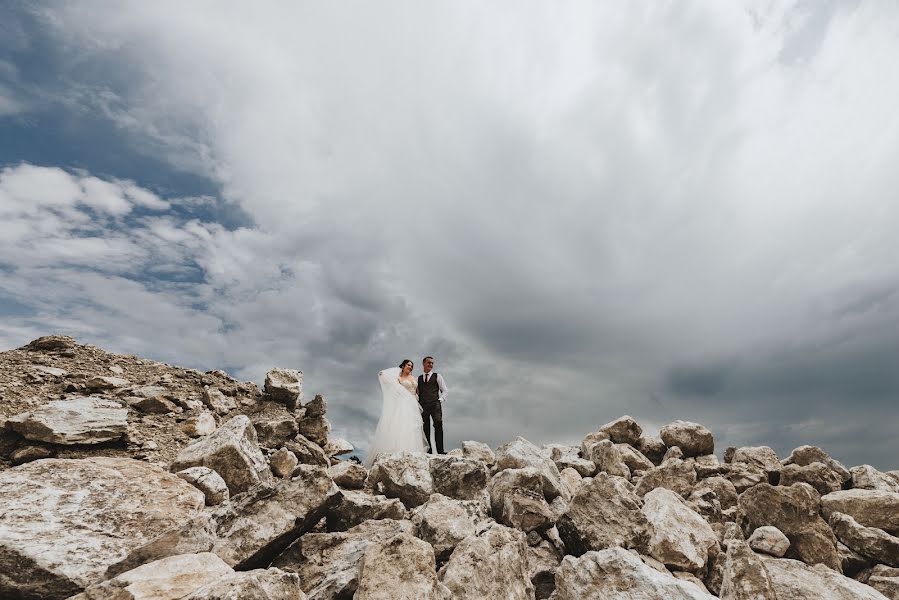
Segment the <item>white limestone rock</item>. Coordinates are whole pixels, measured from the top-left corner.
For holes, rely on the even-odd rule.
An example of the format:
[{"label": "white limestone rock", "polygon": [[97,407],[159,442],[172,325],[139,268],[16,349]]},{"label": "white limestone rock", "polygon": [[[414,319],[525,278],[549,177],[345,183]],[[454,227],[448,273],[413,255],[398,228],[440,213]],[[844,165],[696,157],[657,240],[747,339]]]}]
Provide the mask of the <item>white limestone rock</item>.
[{"label": "white limestone rock", "polygon": [[762,526],[755,529],[749,537],[748,542],[751,548],[756,551],[779,558],[784,556],[789,548],[790,544],[789,538],[775,526]]},{"label": "white limestone rock", "polygon": [[204,493],[206,506],[210,506],[217,505],[228,500],[230,496],[229,491],[225,482],[217,472],[207,467],[198,466],[185,469],[176,473],[178,477],[186,481]]},{"label": "white limestone rock", "polygon": [[128,409],[118,402],[108,399],[93,397],[80,397],[63,400],[53,400],[32,411],[18,414],[7,419],[6,427],[15,431],[27,439],[61,445],[94,444],[120,440],[127,430]]},{"label": "white limestone rock", "polygon": [[428,543],[405,533],[400,533],[385,541],[374,543],[367,548],[360,563],[357,589],[353,600],[449,600],[451,595],[448,589],[438,581],[435,569],[435,559],[433,550]]},{"label": "white limestone rock", "polygon": [[797,560],[760,556],[773,586],[777,600],[888,600],[881,593],[869,586],[844,576],[839,573],[820,564],[813,567]]},{"label": "white limestone rock", "polygon": [[679,495],[665,488],[658,488],[646,493],[642,510],[650,525],[650,535],[647,548],[649,554],[670,568],[696,573],[705,569],[710,553],[718,553],[718,538],[711,526],[698,514],[690,508]]}]

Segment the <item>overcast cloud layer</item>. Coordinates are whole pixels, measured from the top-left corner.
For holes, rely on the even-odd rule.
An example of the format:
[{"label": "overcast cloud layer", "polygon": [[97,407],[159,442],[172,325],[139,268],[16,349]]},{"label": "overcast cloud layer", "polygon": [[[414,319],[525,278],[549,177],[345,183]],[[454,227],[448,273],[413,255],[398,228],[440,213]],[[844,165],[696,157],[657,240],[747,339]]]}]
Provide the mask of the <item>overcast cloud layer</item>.
[{"label": "overcast cloud layer", "polygon": [[[72,122],[95,118],[126,160],[101,162],[100,144],[72,145],[68,158],[6,149],[0,183],[0,348],[16,347],[39,335],[59,331],[108,348],[202,368],[221,368],[259,383],[269,366],[298,367],[306,372],[307,392],[326,395],[335,431],[363,449],[378,417],[377,370],[432,353],[452,392],[445,409],[448,443],[477,438],[495,445],[520,434],[536,442],[572,442],[622,413],[632,414],[651,432],[673,418],[702,421],[716,432],[718,445],[768,444],[782,455],[797,445],[814,442],[848,463],[899,468],[899,260],[899,112],[899,4],[874,0],[859,2],[744,2],[286,3],[281,7],[215,2],[72,3],[7,11],[0,62],[0,124],[41,137],[50,112]],[[210,182],[214,195],[155,181],[161,169],[172,183],[188,176]],[[156,165],[145,173],[122,165]]]}]

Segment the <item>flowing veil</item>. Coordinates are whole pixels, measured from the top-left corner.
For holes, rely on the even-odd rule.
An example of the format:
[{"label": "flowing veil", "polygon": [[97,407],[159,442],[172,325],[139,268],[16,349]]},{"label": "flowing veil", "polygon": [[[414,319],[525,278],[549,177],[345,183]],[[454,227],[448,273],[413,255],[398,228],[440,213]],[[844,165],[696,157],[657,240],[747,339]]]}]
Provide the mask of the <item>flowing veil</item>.
[{"label": "flowing veil", "polygon": [[371,466],[378,454],[406,451],[417,452],[424,452],[428,446],[424,434],[420,406],[415,395],[409,392],[399,381],[400,369],[395,367],[383,370],[378,376],[382,394],[382,412],[375,432],[371,442],[365,463],[367,468]]}]

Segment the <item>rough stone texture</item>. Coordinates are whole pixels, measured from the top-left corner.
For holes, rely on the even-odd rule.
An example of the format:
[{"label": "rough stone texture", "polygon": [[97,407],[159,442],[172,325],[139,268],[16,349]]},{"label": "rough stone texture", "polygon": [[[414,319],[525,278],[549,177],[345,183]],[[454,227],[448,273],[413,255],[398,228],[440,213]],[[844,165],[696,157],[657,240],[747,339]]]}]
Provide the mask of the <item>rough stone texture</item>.
[{"label": "rough stone texture", "polygon": [[563,553],[550,542],[546,540],[541,539],[536,545],[529,545],[527,550],[528,568],[528,575],[535,590],[535,599],[540,600],[549,598],[555,588],[555,573],[563,557]]},{"label": "rough stone texture", "polygon": [[495,462],[495,453],[488,445],[477,441],[462,441],[462,457],[480,461],[488,466],[492,466]]},{"label": "rough stone texture", "polygon": [[331,425],[327,418],[323,415],[311,416],[307,414],[299,423],[299,433],[321,447],[327,446],[328,438],[331,431]]},{"label": "rough stone texture", "polygon": [[581,458],[577,456],[565,455],[561,455],[557,458],[553,457],[555,463],[561,474],[566,469],[571,469],[577,472],[580,477],[589,477],[596,473],[596,466],[592,461]]},{"label": "rough stone texture", "polygon": [[35,410],[13,416],[7,419],[6,427],[18,433],[26,439],[64,445],[79,444],[96,444],[120,439],[126,433],[128,409],[116,401],[93,397],[82,397],[71,399],[50,401]]},{"label": "rough stone texture", "polygon": [[660,465],[668,448],[660,439],[655,437],[648,437],[644,436],[639,439],[633,446],[651,461],[656,466]]},{"label": "rough stone texture", "polygon": [[541,493],[519,488],[514,488],[504,495],[503,503],[502,522],[506,525],[520,530],[526,533],[533,531],[542,532],[547,530],[553,526],[556,518],[553,512]]},{"label": "rough stone texture", "polygon": [[327,516],[327,531],[345,531],[369,519],[390,519],[401,520],[406,518],[406,508],[400,500],[391,498],[381,495],[372,495],[362,491],[344,490],[339,504]]},{"label": "rough stone texture", "polygon": [[466,458],[443,456],[432,456],[429,465],[435,492],[454,498],[462,500],[483,500],[488,477],[486,465],[479,461]]},{"label": "rough stone texture", "polygon": [[209,411],[204,411],[199,414],[188,418],[181,425],[182,431],[188,436],[194,438],[208,435],[214,432],[217,426],[215,419]]},{"label": "rough stone texture", "polygon": [[872,588],[819,564],[812,567],[796,560],[758,555],[762,560],[774,588],[778,600],[885,600],[884,596]]},{"label": "rough stone texture", "polygon": [[701,424],[678,420],[661,427],[660,436],[662,440],[668,447],[677,446],[683,451],[685,457],[689,457],[714,454],[714,439],[712,433]]},{"label": "rough stone texture", "polygon": [[726,510],[737,506],[737,492],[735,486],[726,478],[719,476],[714,476],[697,481],[692,493],[703,493],[707,491],[713,492],[720,503],[722,510]]},{"label": "rough stone texture", "polygon": [[754,553],[746,542],[735,540],[728,546],[724,563],[723,578],[719,597],[723,600],[778,600],[773,585],[761,559]]},{"label": "rough stone texture", "polygon": [[495,468],[497,472],[509,469],[519,469],[529,467],[537,469],[541,476],[544,496],[549,501],[562,494],[562,486],[558,469],[551,459],[543,454],[539,448],[524,438],[519,437],[515,440],[500,446],[495,453]]},{"label": "rough stone texture", "polygon": [[274,417],[254,419],[254,427],[256,431],[258,444],[263,447],[275,449],[280,448],[289,442],[293,441],[299,432],[299,427],[294,417],[289,414]]},{"label": "rough stone texture", "polygon": [[839,473],[820,462],[815,462],[808,465],[802,465],[790,464],[783,467],[780,476],[780,484],[786,486],[802,482],[810,485],[817,490],[819,494],[824,495],[841,489],[843,482]]},{"label": "rough stone texture", "polygon": [[[769,482],[769,477],[767,472],[759,467],[743,463],[736,462],[730,464],[708,467],[697,465],[696,468],[698,476],[703,478],[709,475],[721,476],[731,482],[738,494],[741,494],[748,489],[760,484]],[[710,473],[706,474],[707,469]]]},{"label": "rough stone texture", "polygon": [[821,506],[825,517],[829,517],[832,512],[840,512],[853,517],[858,523],[867,527],[879,528],[894,535],[899,535],[899,494],[874,490],[851,489],[833,492],[821,497]]},{"label": "rough stone texture", "polygon": [[543,494],[543,479],[539,470],[532,467],[520,469],[506,469],[495,474],[488,483],[487,489],[490,500],[491,514],[494,519],[502,520],[505,495],[514,489],[519,488]]},{"label": "rough stone texture", "polygon": [[704,570],[710,554],[717,551],[718,539],[711,527],[701,516],[688,507],[679,495],[665,488],[658,488],[647,493],[644,497],[642,511],[651,526],[647,549],[649,554],[670,568],[696,573]]},{"label": "rough stone texture", "polygon": [[492,600],[500,598],[507,600],[530,600],[534,598],[534,587],[529,578],[527,545],[524,533],[492,522],[484,522],[478,527],[476,532],[459,543],[449,560],[440,572],[440,578],[455,597],[470,600]]},{"label": "rough stone texture", "polygon": [[291,451],[299,460],[300,464],[304,464],[327,467],[331,464],[329,458],[325,452],[319,445],[308,439],[304,435],[297,434],[292,440],[285,442],[284,447]]},{"label": "rough stone texture", "polygon": [[755,529],[750,536],[748,540],[749,546],[754,550],[772,556],[780,558],[784,556],[789,548],[790,544],[789,538],[777,528],[773,526],[763,526]]},{"label": "rough stone texture", "polygon": [[487,518],[485,507],[480,502],[459,500],[447,497],[438,493],[432,495],[428,501],[412,511],[411,519],[415,527],[416,535],[429,543],[433,547],[437,560],[442,562],[447,559],[459,542],[475,533],[477,524]]},{"label": "rough stone texture", "polygon": [[884,565],[876,565],[866,573],[864,577],[861,581],[880,592],[890,600],[899,600],[899,569],[888,567]]},{"label": "rough stone texture", "polygon": [[299,462],[295,454],[285,448],[280,448],[269,457],[269,464],[273,474],[277,477],[282,478],[290,478],[295,468],[298,466]]},{"label": "rough stone texture", "polygon": [[288,407],[292,409],[296,407],[298,401],[302,401],[303,377],[303,372],[291,369],[273,368],[267,372],[264,385],[264,390],[275,401],[285,403]]},{"label": "rough stone texture", "polygon": [[237,415],[208,436],[198,439],[180,452],[171,465],[170,470],[177,472],[193,466],[206,466],[218,472],[225,481],[232,495],[245,491],[255,485],[271,482],[271,473],[267,463],[256,442],[256,432],[249,418],[244,415]]},{"label": "rough stone texture", "polygon": [[600,473],[588,483],[584,483],[571,501],[569,508],[560,518],[557,525],[560,536],[564,542],[568,553],[577,556],[591,550],[599,550],[614,546],[618,546],[640,550],[645,549],[649,536],[649,524],[641,509],[641,499],[616,482],[613,477]]},{"label": "rough stone texture", "polygon": [[217,414],[224,416],[237,408],[237,403],[235,399],[224,394],[221,390],[205,385],[202,398],[205,405]]},{"label": "rough stone texture", "polygon": [[434,552],[429,544],[408,534],[400,533],[387,540],[370,545],[366,550],[360,563],[358,587],[353,600],[449,600],[450,594],[446,587],[437,580]]},{"label": "rough stone texture", "polygon": [[97,457],[79,460],[45,459],[0,472],[0,597],[43,598],[66,598],[102,578],[108,567],[124,559],[134,550],[168,530],[186,524],[204,506],[203,494],[188,483],[152,465],[129,459]]},{"label": "rough stone texture", "polygon": [[587,458],[589,455],[590,447],[597,442],[605,440],[610,440],[610,436],[605,432],[594,432],[587,434],[580,444],[580,453],[582,457]]},{"label": "rough stone texture", "polygon": [[861,465],[850,468],[852,487],[858,489],[865,489],[896,493],[899,493],[899,480],[886,473],[881,472],[869,465]]},{"label": "rough stone texture", "polygon": [[96,376],[89,379],[85,382],[85,387],[90,390],[111,390],[127,386],[130,382],[127,380],[119,377],[105,376]]},{"label": "rough stone texture", "polygon": [[834,512],[830,514],[829,523],[839,541],[852,550],[879,563],[894,567],[899,567],[899,538],[893,536],[880,529],[862,526],[852,517],[839,512]]},{"label": "rough stone texture", "polygon": [[10,454],[10,462],[15,466],[41,459],[50,457],[54,454],[51,449],[41,446],[35,446],[29,445],[18,448]]},{"label": "rough stone texture", "polygon": [[340,501],[341,494],[322,467],[302,465],[293,479],[279,481],[272,487],[260,485],[246,493],[235,497],[218,508],[214,514],[217,524],[218,540],[212,550],[230,565],[239,570],[258,567],[267,564],[290,544],[315,524]]},{"label": "rough stone texture", "polygon": [[379,456],[371,467],[366,483],[366,487],[377,490],[388,497],[400,499],[408,509],[422,504],[428,500],[431,494],[435,492],[428,456],[420,453],[402,452]]},{"label": "rough stone texture", "polygon": [[328,441],[323,449],[328,457],[334,457],[352,453],[355,449],[353,445],[344,439],[338,438],[334,438],[328,440]]},{"label": "rough stone texture", "polygon": [[385,541],[401,533],[412,534],[413,526],[410,521],[385,519],[367,521],[344,532],[326,533],[307,533],[292,545],[273,562],[273,566],[298,574],[303,588],[310,600],[351,599],[358,586],[359,564],[365,552],[372,544]]},{"label": "rough stone texture", "polygon": [[198,554],[185,554],[168,557],[140,566],[99,584],[95,584],[80,594],[75,596],[70,600],[93,600],[103,598],[114,598],[120,593],[124,599],[129,594],[135,600],[176,600],[235,572],[217,556],[211,553]]},{"label": "rough stone texture", "polygon": [[638,556],[621,548],[614,547],[600,551],[589,552],[578,558],[566,556],[557,570],[556,577],[556,590],[552,600],[584,600],[588,599],[617,600],[713,600],[712,596],[693,584],[662,573],[645,564]]},{"label": "rough stone texture", "polygon": [[638,471],[647,471],[651,469],[655,466],[648,458],[631,446],[627,444],[615,444],[618,450],[622,460],[631,472]]},{"label": "rough stone texture", "polygon": [[341,461],[336,464],[328,468],[328,474],[336,484],[342,488],[349,489],[359,489],[363,487],[367,476],[367,471],[361,464],[351,461]]},{"label": "rough stone texture", "polygon": [[808,564],[821,563],[840,572],[840,561],[836,549],[836,540],[830,528],[819,514],[821,499],[817,492],[810,486],[801,483],[787,487],[761,484],[750,489],[740,495],[738,506],[738,523],[746,536],[751,535],[756,528],[766,525],[777,527],[789,538],[791,544],[786,556],[800,560]]},{"label": "rough stone texture", "polygon": [[154,396],[147,398],[140,398],[133,401],[129,400],[129,405],[142,413],[155,414],[180,413],[183,410],[173,402],[162,396]]},{"label": "rough stone texture", "polygon": [[617,444],[624,444],[635,445],[642,435],[642,429],[633,417],[625,415],[615,420],[600,427],[600,431],[607,433],[611,441]]},{"label": "rough stone texture", "polygon": [[203,493],[205,498],[205,502],[207,506],[217,505],[229,499],[230,495],[226,483],[217,472],[207,467],[198,466],[200,467],[193,467],[177,472],[177,476],[191,484]]},{"label": "rough stone texture", "polygon": [[636,486],[635,493],[642,497],[651,490],[661,487],[671,490],[685,498],[689,497],[696,482],[696,472],[692,465],[680,459],[670,459],[659,466],[647,471]]},{"label": "rough stone texture", "polygon": [[837,549],[841,561],[842,569],[844,575],[858,579],[857,575],[862,571],[871,567],[871,560],[861,555],[847,547],[838,540]]},{"label": "rough stone texture", "polygon": [[743,463],[758,467],[769,473],[778,473],[782,470],[782,465],[775,451],[771,448],[767,446],[757,446],[755,447],[741,447],[735,449],[732,459],[727,462],[736,463]]},{"label": "rough stone texture", "polygon": [[597,472],[602,472],[612,475],[629,478],[631,474],[629,468],[625,463],[617,446],[609,440],[601,440],[588,445],[588,452],[584,457],[595,464]]},{"label": "rough stone texture", "polygon": [[847,468],[832,458],[820,448],[815,446],[805,445],[793,450],[788,458],[783,461],[783,465],[788,465],[795,464],[799,466],[807,466],[816,462],[822,463],[837,474],[841,482],[849,481],[851,475]]},{"label": "rough stone texture", "polygon": [[584,478],[574,468],[570,468],[561,469],[560,473],[560,477],[562,481],[565,493],[564,495],[569,498],[573,497],[584,480]]},{"label": "rough stone texture", "polygon": [[187,596],[182,600],[307,600],[301,588],[299,579],[295,574],[287,573],[276,568],[268,568],[235,573],[226,576],[215,582],[206,585]]}]

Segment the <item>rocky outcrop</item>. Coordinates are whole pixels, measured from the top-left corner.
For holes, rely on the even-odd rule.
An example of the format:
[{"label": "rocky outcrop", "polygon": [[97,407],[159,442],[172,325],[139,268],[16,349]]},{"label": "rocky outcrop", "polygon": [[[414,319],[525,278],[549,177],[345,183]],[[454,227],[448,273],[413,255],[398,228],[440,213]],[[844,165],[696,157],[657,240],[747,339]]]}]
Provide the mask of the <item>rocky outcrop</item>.
[{"label": "rocky outcrop", "polygon": [[390,498],[398,498],[408,509],[422,504],[428,500],[431,494],[435,492],[428,456],[418,453],[404,452],[379,456],[371,468],[366,483],[366,487],[376,490]]},{"label": "rocky outcrop", "polygon": [[303,372],[291,369],[273,368],[266,375],[264,387],[265,392],[275,401],[285,403],[290,410],[296,409],[298,402],[302,401],[303,383]]},{"label": "rocky outcrop", "polygon": [[415,526],[415,532],[418,537],[428,542],[433,548],[438,562],[445,561],[461,541],[475,533],[477,525],[487,517],[485,507],[479,502],[452,499],[440,494],[433,494],[427,502],[413,510],[410,518]]},{"label": "rocky outcrop", "polygon": [[492,600],[498,598],[513,600],[528,600],[534,598],[534,589],[529,577],[526,539],[523,532],[486,521],[472,534],[459,543],[446,564],[440,571],[440,579],[455,597],[473,600]]},{"label": "rocky outcrop", "polygon": [[364,467],[360,464],[352,461],[341,461],[328,468],[328,474],[337,485],[345,489],[361,489],[364,485],[368,474]]},{"label": "rocky outcrop", "polygon": [[701,516],[691,509],[681,497],[673,492],[664,488],[658,488],[644,495],[642,511],[650,526],[650,533],[647,545],[647,553],[671,569],[696,573],[704,571],[710,554],[718,552],[718,539],[711,527]]},{"label": "rocky outcrop", "polygon": [[32,411],[16,415],[7,419],[6,426],[27,439],[61,445],[84,444],[96,444],[118,440],[126,433],[128,409],[115,401],[103,398],[89,397],[61,400],[53,400]]},{"label": "rocky outcrop", "polygon": [[563,493],[559,471],[552,459],[544,455],[539,448],[524,438],[518,436],[516,440],[500,446],[495,452],[495,471],[499,472],[508,469],[534,468],[538,471],[542,480],[543,493],[547,501],[551,501]]},{"label": "rocky outcrop", "polygon": [[360,563],[358,587],[353,600],[450,600],[451,596],[449,590],[438,581],[434,567],[435,559],[433,550],[429,544],[406,533],[400,533],[387,540],[374,543],[367,548]]},{"label": "rocky outcrop", "polygon": [[207,506],[217,505],[229,499],[230,495],[226,483],[217,472],[207,467],[192,467],[175,473],[178,477],[188,482],[202,492],[203,492]]},{"label": "rocky outcrop", "polygon": [[871,587],[847,577],[820,564],[813,567],[796,560],[761,556],[762,560],[775,592],[777,600],[807,600],[811,599],[842,600],[886,600],[884,596]]},{"label": "rocky outcrop", "polygon": [[836,474],[838,479],[842,482],[850,480],[851,476],[849,470],[838,461],[834,460],[833,458],[820,448],[815,446],[806,445],[796,448],[791,452],[790,456],[783,461],[784,465],[808,466],[814,463],[821,463]]},{"label": "rocky outcrop", "polygon": [[894,567],[899,567],[899,538],[893,536],[880,529],[860,525],[855,519],[850,516],[838,512],[834,512],[830,515],[829,522],[837,538],[846,546],[861,555],[870,559],[875,562]]},{"label": "rocky outcrop", "polygon": [[380,495],[373,495],[363,491],[343,490],[338,505],[327,514],[326,521],[328,531],[344,531],[368,520],[377,519],[391,519],[400,520],[406,518],[406,508],[400,500]]},{"label": "rocky outcrop", "polygon": [[687,499],[691,493],[696,482],[696,472],[692,464],[680,459],[669,459],[661,465],[646,472],[640,479],[636,486],[635,493],[641,497],[650,491],[660,487],[668,489]]},{"label": "rocky outcrop", "polygon": [[853,489],[834,492],[821,497],[821,506],[824,514],[827,518],[836,511],[851,516],[861,525],[881,529],[894,535],[899,535],[899,494],[875,490]]},{"label": "rocky outcrop", "polygon": [[761,559],[753,552],[748,544],[744,541],[734,540],[728,546],[724,562],[722,583],[719,596],[723,600],[778,600],[773,585]]},{"label": "rocky outcrop", "polygon": [[301,588],[299,578],[294,574],[285,572],[275,568],[238,572],[227,575],[212,583],[203,586],[182,599],[185,600],[274,600],[279,599],[300,600],[307,600]]},{"label": "rocky outcrop", "polygon": [[488,477],[486,464],[474,459],[446,456],[432,456],[429,462],[430,473],[435,492],[461,500],[485,501],[484,492]]},{"label": "rocky outcrop", "polygon": [[675,446],[681,449],[685,457],[692,457],[712,454],[714,450],[714,439],[712,434],[707,428],[700,424],[692,422],[678,420],[664,426],[660,429],[660,437],[667,447]]},{"label": "rocky outcrop", "polygon": [[600,427],[600,431],[608,434],[611,441],[617,444],[624,444],[635,445],[642,436],[642,429],[633,417],[625,415],[615,420]]}]

